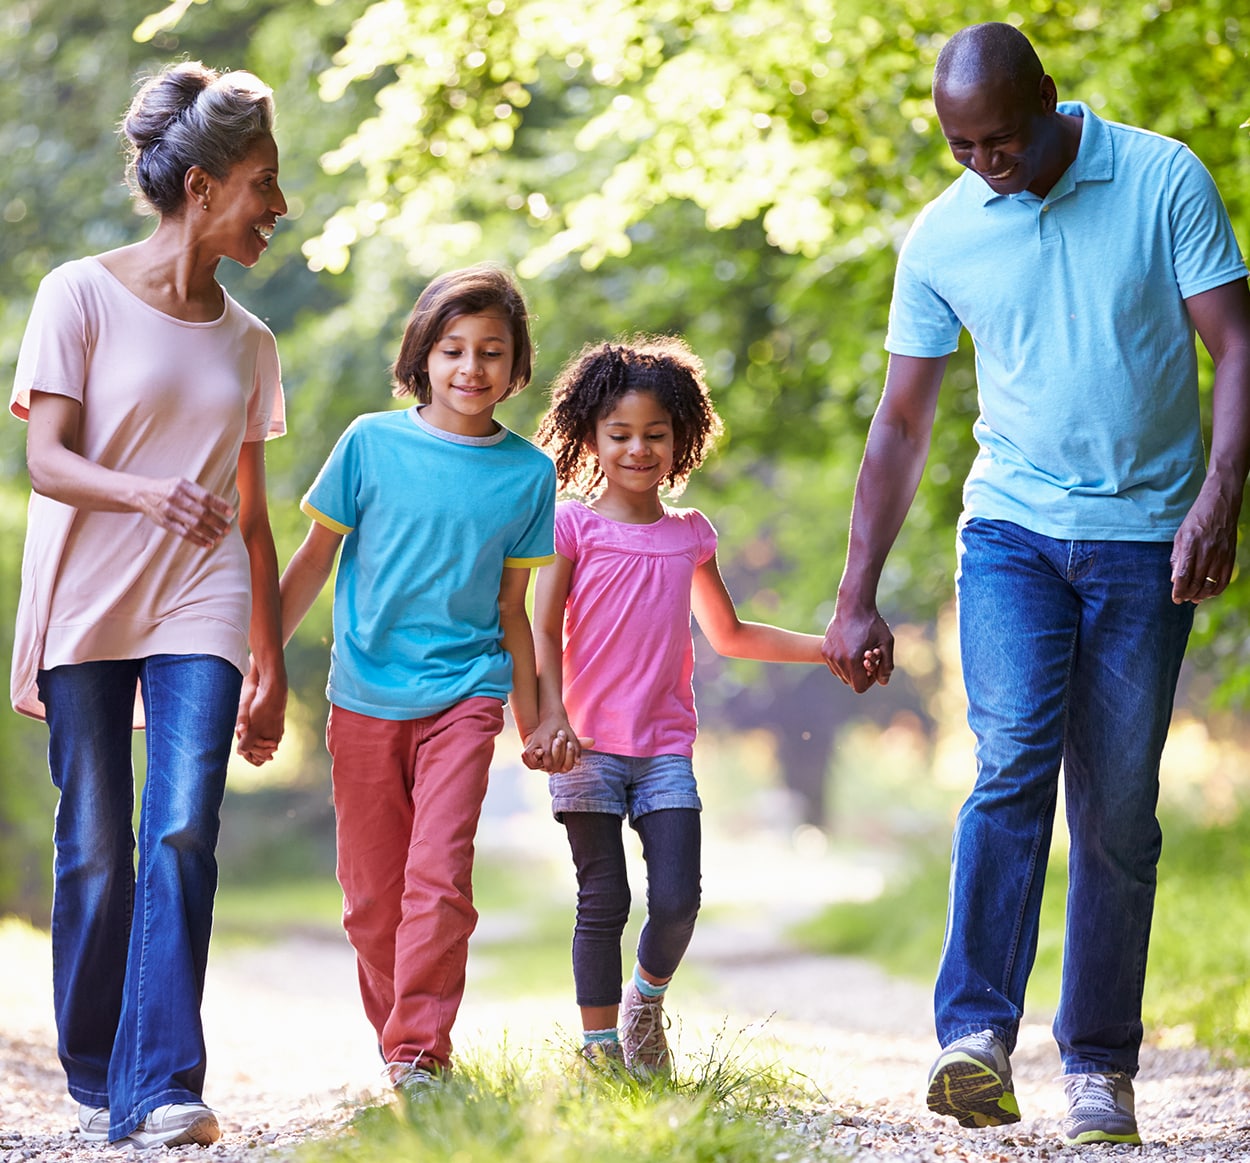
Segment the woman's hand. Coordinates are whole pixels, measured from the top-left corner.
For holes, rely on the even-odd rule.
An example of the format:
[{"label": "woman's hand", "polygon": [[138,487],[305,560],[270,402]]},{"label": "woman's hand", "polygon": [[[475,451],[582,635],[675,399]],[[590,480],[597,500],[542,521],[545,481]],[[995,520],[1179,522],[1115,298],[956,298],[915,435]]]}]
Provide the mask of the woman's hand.
[{"label": "woman's hand", "polygon": [[144,515],[161,527],[205,548],[211,548],[218,544],[227,532],[234,517],[234,510],[224,499],[208,491],[196,482],[181,478],[153,481],[150,488],[142,491],[139,506]]}]

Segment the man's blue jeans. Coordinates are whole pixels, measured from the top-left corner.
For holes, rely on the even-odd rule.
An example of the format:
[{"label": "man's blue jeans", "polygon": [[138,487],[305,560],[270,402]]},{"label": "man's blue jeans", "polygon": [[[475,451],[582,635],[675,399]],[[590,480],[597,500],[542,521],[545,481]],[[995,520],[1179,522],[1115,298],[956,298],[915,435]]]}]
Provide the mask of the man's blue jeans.
[{"label": "man's blue jeans", "polygon": [[[110,1139],[125,1138],[155,1106],[201,1100],[206,1058],[200,1014],[217,877],[215,845],[242,679],[236,667],[216,656],[157,655],[145,659],[81,663],[39,672],[39,691],[48,713],[50,774],[60,794],[55,827],[55,881],[52,926],[54,999],[59,1050],[71,1095],[80,1102],[111,1109]],[[135,793],[131,750],[135,682],[141,683],[146,723],[147,772],[142,795],[136,876],[132,822]]]},{"label": "man's blue jeans", "polygon": [[971,1032],[991,1028],[1013,1049],[1037,946],[1039,913],[1062,763],[1070,837],[1069,886],[1061,997],[1053,1028],[1065,1073],[1121,1071],[1135,1075],[1142,1033],[1141,1006],[1161,836],[1156,814],[1160,757],[1167,733],[1178,675],[1193,617],[1193,605],[1171,603],[1171,542],[1060,542],[1009,523],[973,519],[959,533],[957,585],[962,664],[977,760],[976,785],[959,815],[954,837],[948,919],[935,993],[937,1033],[942,1046]]}]

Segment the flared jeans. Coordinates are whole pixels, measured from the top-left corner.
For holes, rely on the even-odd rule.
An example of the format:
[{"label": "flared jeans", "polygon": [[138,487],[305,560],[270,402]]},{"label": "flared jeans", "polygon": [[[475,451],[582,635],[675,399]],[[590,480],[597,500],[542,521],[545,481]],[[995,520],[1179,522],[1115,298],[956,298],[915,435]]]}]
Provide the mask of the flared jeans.
[{"label": "flared jeans", "polygon": [[[50,775],[60,794],[56,815],[52,932],[54,1003],[60,1055],[71,1095],[81,1103],[110,1109],[110,1139],[125,1139],[157,1105],[201,1101],[207,1058],[200,1015],[217,878],[215,847],[243,676],[230,662],[208,655],[160,655],[141,659],[81,663],[39,672],[39,692],[48,714]],[[140,683],[145,714],[146,761],[137,844],[133,828],[135,788],[131,746],[136,683]]]}]

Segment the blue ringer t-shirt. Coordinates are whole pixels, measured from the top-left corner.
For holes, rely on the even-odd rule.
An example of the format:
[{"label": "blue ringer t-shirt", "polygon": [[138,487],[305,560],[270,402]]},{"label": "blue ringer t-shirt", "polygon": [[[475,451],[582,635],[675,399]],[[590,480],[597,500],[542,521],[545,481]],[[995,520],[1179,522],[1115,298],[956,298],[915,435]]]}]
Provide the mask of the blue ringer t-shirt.
[{"label": "blue ringer t-shirt", "polygon": [[459,436],[428,425],[415,408],[359,416],[342,435],[300,506],[314,520],[344,535],[334,590],[334,633],[327,696],[334,705],[377,718],[395,720],[430,716],[472,696],[506,698],[511,688],[512,661],[501,645],[498,599],[504,568],[531,568],[554,561],[555,466],[543,452],[505,427],[483,439]]},{"label": "blue ringer t-shirt", "polygon": [[1170,540],[1196,497],[1205,472],[1200,424],[1194,331],[1182,300],[1246,276],[1247,270],[1213,179],[1185,145],[1157,134],[1103,120],[1080,102],[1059,109],[1085,118],[1077,157],[1046,197],[996,194],[979,176],[967,171],[917,217],[899,256],[886,347],[893,354],[933,358],[954,352],[963,326],[975,345],[980,412],[973,429],[980,449],[964,487],[964,516],[1008,520],[1050,537],[1095,540]]}]

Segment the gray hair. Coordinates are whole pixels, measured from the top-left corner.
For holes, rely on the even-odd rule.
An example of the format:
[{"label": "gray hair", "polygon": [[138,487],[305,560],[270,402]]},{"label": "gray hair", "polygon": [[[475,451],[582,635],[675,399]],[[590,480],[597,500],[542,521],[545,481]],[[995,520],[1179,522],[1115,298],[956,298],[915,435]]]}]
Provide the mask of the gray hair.
[{"label": "gray hair", "polygon": [[249,71],[218,72],[198,62],[184,62],[168,66],[147,80],[137,92],[120,126],[127,143],[127,181],[135,195],[161,216],[180,212],[185,199],[184,181],[189,168],[198,166],[220,181],[249,152],[257,140],[272,133],[274,114],[272,90]]}]

